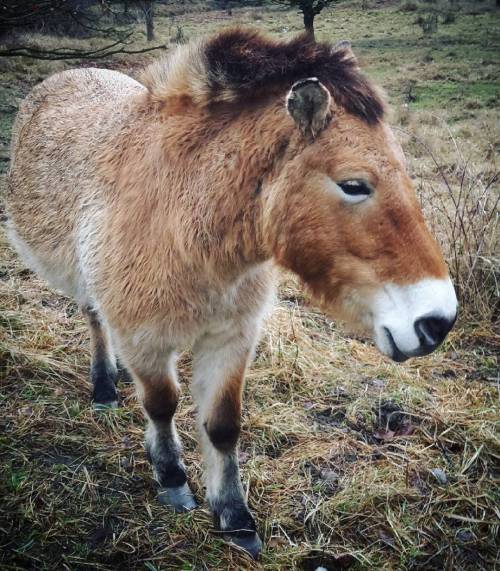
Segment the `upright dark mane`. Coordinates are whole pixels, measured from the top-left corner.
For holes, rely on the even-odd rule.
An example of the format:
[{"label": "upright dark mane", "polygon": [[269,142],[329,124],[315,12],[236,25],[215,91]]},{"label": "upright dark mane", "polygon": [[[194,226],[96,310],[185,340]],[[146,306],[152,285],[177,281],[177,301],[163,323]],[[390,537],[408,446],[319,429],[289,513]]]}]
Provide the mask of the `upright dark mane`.
[{"label": "upright dark mane", "polygon": [[253,29],[237,27],[224,30],[207,39],[181,46],[171,54],[149,67],[141,78],[155,100],[164,101],[188,98],[196,104],[204,106],[222,102],[235,102],[281,88],[285,91],[289,90],[294,82],[305,78],[316,77],[328,88],[336,104],[344,108],[350,113],[372,124],[382,119],[384,112],[384,104],[376,89],[360,71],[357,62],[349,47],[342,43],[338,46],[328,43],[315,43],[305,33],[290,40],[276,40]]},{"label": "upright dark mane", "polygon": [[360,71],[349,47],[343,46],[337,49],[330,43],[314,43],[306,33],[289,40],[275,40],[250,29],[236,29],[225,30],[209,40],[205,46],[205,51],[208,67],[208,76],[210,88],[216,98],[219,91],[231,90],[246,97],[249,91],[260,90],[267,86],[282,85],[289,87],[296,81],[308,77],[317,77],[330,91],[336,103],[351,113],[370,123],[375,123],[383,117],[384,105],[378,93]]}]

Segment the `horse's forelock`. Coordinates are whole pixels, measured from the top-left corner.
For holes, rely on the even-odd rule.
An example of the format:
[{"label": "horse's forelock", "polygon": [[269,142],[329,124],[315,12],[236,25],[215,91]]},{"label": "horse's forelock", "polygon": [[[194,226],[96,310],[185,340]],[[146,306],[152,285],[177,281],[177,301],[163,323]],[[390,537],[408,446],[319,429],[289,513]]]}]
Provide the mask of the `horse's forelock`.
[{"label": "horse's forelock", "polygon": [[354,115],[372,124],[382,119],[384,114],[384,103],[379,93],[361,72],[349,46],[341,45],[337,48],[328,42],[316,43],[305,33],[289,40],[276,40],[249,28],[229,28],[203,41],[182,46],[165,59],[150,66],[142,79],[156,100],[164,101],[174,96],[188,95],[195,104],[204,106],[224,102],[240,102],[249,98],[254,99],[281,88],[285,92],[298,80],[307,77],[317,77],[330,91],[336,103]]}]

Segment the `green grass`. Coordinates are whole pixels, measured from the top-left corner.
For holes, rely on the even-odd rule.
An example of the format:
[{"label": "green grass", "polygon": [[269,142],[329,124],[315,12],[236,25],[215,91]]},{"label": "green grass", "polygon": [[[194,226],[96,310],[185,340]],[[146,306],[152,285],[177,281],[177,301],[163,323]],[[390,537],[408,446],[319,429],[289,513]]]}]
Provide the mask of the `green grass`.
[{"label": "green grass", "polygon": [[500,96],[498,83],[492,82],[485,82],[478,81],[466,83],[461,82],[441,81],[437,80],[435,81],[422,82],[415,87],[415,94],[416,100],[413,105],[422,108],[435,108],[444,107],[450,104],[472,109],[485,106],[486,107],[496,108],[500,102]]}]

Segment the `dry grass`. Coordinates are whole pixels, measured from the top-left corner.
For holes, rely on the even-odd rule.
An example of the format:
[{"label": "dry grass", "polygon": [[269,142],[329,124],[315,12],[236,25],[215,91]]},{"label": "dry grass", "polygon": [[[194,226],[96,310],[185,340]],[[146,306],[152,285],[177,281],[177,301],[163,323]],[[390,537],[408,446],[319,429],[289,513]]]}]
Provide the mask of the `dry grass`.
[{"label": "dry grass", "polygon": [[[498,299],[494,183],[498,147],[497,114],[491,106],[465,108],[477,99],[460,100],[460,112],[434,108],[429,98],[395,115],[405,148],[427,215],[447,251],[462,290],[470,293],[467,310],[443,347],[431,356],[402,365],[390,364],[362,337],[350,337],[308,304],[293,278],[284,276],[278,305],[269,320],[248,378],[240,455],[244,484],[266,546],[261,563],[255,563],[223,544],[212,529],[211,519],[204,507],[186,515],[173,515],[159,504],[142,445],[144,420],[131,386],[121,383],[122,408],[96,417],[89,405],[88,334],[75,305],[25,270],[0,235],[0,567],[7,569],[211,569],[312,569],[321,564],[328,569],[450,569],[491,571],[498,563],[499,390],[498,359],[500,340],[491,305]],[[395,10],[354,12],[354,5],[324,16],[318,26],[319,37],[329,37],[334,29],[360,43],[363,56],[398,106],[404,78],[432,80],[436,74],[467,75],[475,65],[476,51],[457,52],[454,59],[439,58],[437,48],[418,39],[411,57],[394,57],[399,33],[408,43],[416,34],[410,15]],[[22,60],[3,62],[6,115],[0,115],[0,136],[6,141],[14,103],[34,82],[70,64],[30,62]],[[188,390],[190,367],[188,353],[179,361],[184,390],[177,421],[184,444],[189,476],[199,500],[203,496],[200,459],[194,434],[194,408]],[[171,39],[180,24],[184,34],[190,38],[228,21],[224,12],[158,20],[157,32]],[[259,25],[280,35],[300,28],[297,13],[258,8]],[[475,35],[476,20],[461,18],[445,30],[448,35],[461,24],[465,30],[456,45]],[[116,58],[97,64],[129,70],[133,61]],[[488,59],[477,73],[490,74],[499,67]],[[234,19],[252,19],[252,10],[235,11]],[[398,74],[391,73],[397,59]]]},{"label": "dry grass", "polygon": [[[443,349],[434,355],[404,366],[390,364],[362,339],[348,339],[318,312],[306,306],[294,282],[288,278],[281,289],[281,300],[268,323],[247,383],[245,418],[240,454],[245,485],[267,547],[261,566],[267,569],[294,569],[320,562],[334,570],[341,564],[353,569],[492,569],[496,555],[495,535],[498,530],[498,498],[493,485],[498,457],[498,383],[495,353],[480,356],[460,347],[461,331],[455,331]],[[159,505],[142,445],[143,418],[130,386],[122,384],[123,407],[115,413],[96,416],[89,406],[87,331],[72,302],[48,290],[39,280],[23,269],[2,241],[0,296],[1,315],[0,344],[2,509],[0,520],[4,568],[71,569],[80,568],[115,569],[118,565],[133,569],[205,569],[262,568],[223,545],[212,530],[210,517],[204,509],[176,517]],[[178,420],[190,477],[198,497],[202,498],[200,459],[194,436],[194,409],[188,393],[189,355],[183,356],[180,366],[185,387]]]},{"label": "dry grass", "polygon": [[[493,145],[480,159],[466,143],[457,136],[442,117],[430,113],[431,121],[426,125],[421,113],[410,113],[406,110],[404,116],[404,127],[397,127],[410,158],[410,169],[417,182],[417,189],[428,223],[443,248],[460,301],[462,323],[497,322],[500,315],[500,237],[499,228],[500,214],[499,171]],[[485,124],[486,133],[485,140],[493,135],[490,128]],[[492,127],[498,131],[498,125]]]}]

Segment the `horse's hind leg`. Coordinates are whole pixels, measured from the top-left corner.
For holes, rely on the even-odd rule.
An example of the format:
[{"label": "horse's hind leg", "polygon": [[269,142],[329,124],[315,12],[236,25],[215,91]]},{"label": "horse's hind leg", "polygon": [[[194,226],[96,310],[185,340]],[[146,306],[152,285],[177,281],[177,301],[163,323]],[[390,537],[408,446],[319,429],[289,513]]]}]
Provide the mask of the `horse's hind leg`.
[{"label": "horse's hind leg", "polygon": [[225,539],[243,549],[256,559],[259,555],[263,545],[257,533],[254,520],[247,506],[240,479],[237,452],[237,443],[240,431],[241,413],[241,400],[245,369],[253,349],[255,335],[249,334],[248,327],[246,332],[233,335],[206,336],[197,343],[194,349],[193,376],[193,393],[198,409],[198,416],[200,439],[205,462],[205,474],[207,494],[207,500],[213,513],[215,524],[223,533]]},{"label": "horse's hind leg", "polygon": [[118,394],[116,389],[117,373],[116,358],[113,349],[109,332],[98,312],[98,311],[89,306],[85,306],[82,310],[87,319],[90,332],[92,356],[91,373],[91,378],[93,386],[92,398],[95,408],[112,407],[116,407],[118,403]]}]

